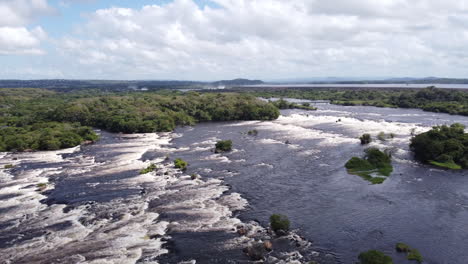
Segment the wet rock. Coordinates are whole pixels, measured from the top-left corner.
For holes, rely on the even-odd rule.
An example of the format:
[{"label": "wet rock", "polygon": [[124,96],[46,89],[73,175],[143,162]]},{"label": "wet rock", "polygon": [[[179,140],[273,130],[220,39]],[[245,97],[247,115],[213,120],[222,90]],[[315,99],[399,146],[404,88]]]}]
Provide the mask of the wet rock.
[{"label": "wet rock", "polygon": [[241,227],[239,228],[238,228],[237,232],[240,236],[244,236],[246,235],[248,231],[247,230],[245,227]]},{"label": "wet rock", "polygon": [[273,249],[273,243],[272,245],[271,241],[264,241],[263,244],[266,250],[268,251],[272,251]]},{"label": "wet rock", "polygon": [[335,259],[333,255],[329,254],[326,254],[325,257],[326,261],[327,261],[331,262],[335,260],[333,259]]},{"label": "wet rock", "polygon": [[296,263],[292,261],[297,261],[304,258],[303,257],[298,251],[297,251],[293,251],[295,252],[285,252],[281,253],[282,257],[282,259],[285,259],[287,263]]},{"label": "wet rock", "polygon": [[282,236],[286,236],[288,233],[287,231],[280,229],[276,231],[275,230],[275,234],[280,237]]},{"label": "wet rock", "polygon": [[279,259],[275,257],[271,256],[270,256],[266,259],[265,263],[270,264],[275,264],[279,262]]},{"label": "wet rock", "polygon": [[261,260],[263,259],[265,254],[266,254],[266,250],[263,243],[256,242],[246,248],[246,253],[249,257],[251,260],[256,261]]}]

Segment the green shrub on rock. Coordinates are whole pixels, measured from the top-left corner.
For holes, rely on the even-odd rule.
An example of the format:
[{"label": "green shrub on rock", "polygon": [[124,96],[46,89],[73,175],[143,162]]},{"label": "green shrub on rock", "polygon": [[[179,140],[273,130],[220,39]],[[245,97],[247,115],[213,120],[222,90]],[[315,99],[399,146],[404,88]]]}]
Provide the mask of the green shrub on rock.
[{"label": "green shrub on rock", "polygon": [[281,230],[286,232],[289,230],[290,226],[290,222],[287,216],[279,214],[274,214],[270,216],[270,225],[272,229],[274,232],[278,232]]},{"label": "green shrub on rock", "polygon": [[407,252],[411,251],[411,248],[407,245],[403,243],[397,243],[396,246],[396,250],[399,252]]},{"label": "green shrub on rock", "polygon": [[147,168],[140,170],[139,174],[144,174],[155,171],[157,168],[156,164],[152,164],[154,163],[150,164]]},{"label": "green shrub on rock", "polygon": [[361,143],[362,145],[369,144],[372,140],[371,135],[366,133],[367,134],[363,134],[360,138]]},{"label": "green shrub on rock", "polygon": [[423,262],[423,258],[419,251],[416,249],[412,248],[409,246],[403,243],[397,243],[396,248],[397,251],[401,253],[406,253],[407,255],[407,259],[410,260],[414,260],[418,262],[418,263],[422,263]]},{"label": "green shrub on rock", "polygon": [[220,140],[222,141],[218,141],[215,146],[215,153],[226,152],[231,151],[232,149],[232,141],[230,140]]},{"label": "green shrub on rock", "polygon": [[185,171],[187,169],[188,163],[185,161],[179,158],[178,157],[175,161],[174,159],[174,164],[175,168],[182,169],[180,170]]},{"label": "green shrub on rock", "polygon": [[411,250],[408,255],[407,258],[409,260],[414,260],[418,262],[418,263],[422,263],[423,259],[421,254],[420,253],[417,249],[411,249]]}]

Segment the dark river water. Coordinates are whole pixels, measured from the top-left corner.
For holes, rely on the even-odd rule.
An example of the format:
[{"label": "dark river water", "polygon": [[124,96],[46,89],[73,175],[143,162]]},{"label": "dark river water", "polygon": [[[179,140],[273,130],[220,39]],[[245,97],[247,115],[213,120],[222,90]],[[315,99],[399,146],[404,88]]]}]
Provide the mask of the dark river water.
[{"label": "dark river water", "polygon": [[[276,213],[287,215],[297,233],[312,242],[313,249],[329,257],[328,263],[356,263],[359,252],[374,249],[383,251],[394,258],[395,263],[410,263],[394,250],[396,242],[403,242],[419,250],[427,263],[468,264],[468,172],[446,171],[419,164],[414,161],[408,147],[411,134],[427,131],[432,126],[457,122],[468,125],[468,118],[408,109],[397,109],[319,105],[318,111],[286,110],[278,120],[198,124],[194,127],[178,128],[174,134],[119,135],[102,132],[102,139],[96,144],[63,151],[9,154],[0,154],[0,165],[15,164],[13,169],[0,171],[0,263],[180,263],[246,263],[247,259],[240,250],[247,241],[236,234],[234,227],[242,222],[256,221],[267,227],[269,215]],[[364,148],[357,137],[368,132],[375,138],[380,131],[396,134],[394,138],[383,141],[375,140],[370,146],[392,150],[394,171],[382,185],[372,185],[357,176],[347,174],[343,164],[353,156],[362,156]],[[212,153],[213,145],[220,139],[232,139],[234,151],[224,154]],[[178,156],[191,164],[185,173],[176,170],[169,164]],[[158,164],[159,172],[139,175],[138,170],[152,163]],[[252,129],[259,131],[257,136],[246,135]],[[45,190],[38,190],[41,183],[47,183]],[[200,179],[192,180],[191,174],[201,175]]]}]

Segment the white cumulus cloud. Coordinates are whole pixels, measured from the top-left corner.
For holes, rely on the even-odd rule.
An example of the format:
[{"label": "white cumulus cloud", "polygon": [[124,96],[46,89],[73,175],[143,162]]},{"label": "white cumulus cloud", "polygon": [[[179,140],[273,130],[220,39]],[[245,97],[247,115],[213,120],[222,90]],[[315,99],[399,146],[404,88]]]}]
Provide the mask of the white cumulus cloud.
[{"label": "white cumulus cloud", "polygon": [[34,21],[37,17],[53,13],[54,11],[48,4],[46,0],[0,0],[0,54],[6,55],[11,54],[41,54],[45,53],[40,48],[41,39],[42,40],[46,38],[46,34],[42,27],[38,26],[31,28],[27,28],[29,24]]},{"label": "white cumulus cloud", "polygon": [[[462,76],[467,72],[468,44],[468,1],[462,0],[279,0],[211,0],[214,4],[201,7],[192,0],[175,0],[165,4],[146,5],[140,8],[124,8],[114,7],[98,10],[85,16],[86,22],[75,32],[71,32],[57,42],[58,50],[70,61],[74,61],[72,77],[97,78],[206,79],[242,77],[271,79],[290,77],[329,76],[422,76],[427,75]],[[18,33],[18,46],[34,44],[33,38],[27,38],[25,32]],[[0,35],[0,47],[4,45]]]}]

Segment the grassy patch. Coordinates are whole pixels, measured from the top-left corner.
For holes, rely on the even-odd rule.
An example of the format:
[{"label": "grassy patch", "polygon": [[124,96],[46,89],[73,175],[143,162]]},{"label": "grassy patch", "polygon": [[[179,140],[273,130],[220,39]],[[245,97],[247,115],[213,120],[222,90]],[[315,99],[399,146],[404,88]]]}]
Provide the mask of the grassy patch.
[{"label": "grassy patch", "polygon": [[146,168],[139,171],[139,174],[144,174],[152,172],[156,170],[157,168],[156,164],[152,164],[154,163],[151,164]]},{"label": "grassy patch", "polygon": [[452,161],[445,162],[429,161],[430,164],[435,166],[447,169],[458,170],[462,169],[462,167],[454,162]]}]

